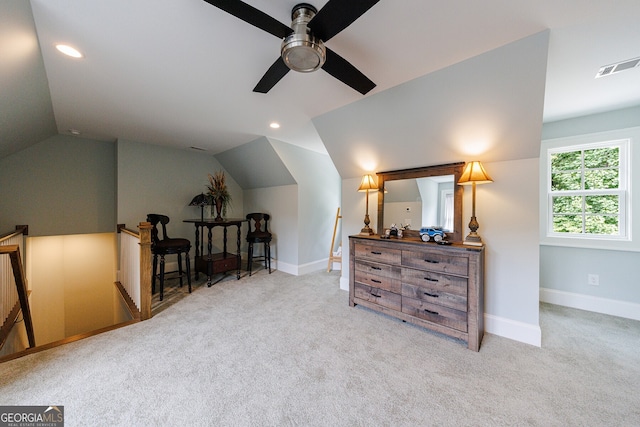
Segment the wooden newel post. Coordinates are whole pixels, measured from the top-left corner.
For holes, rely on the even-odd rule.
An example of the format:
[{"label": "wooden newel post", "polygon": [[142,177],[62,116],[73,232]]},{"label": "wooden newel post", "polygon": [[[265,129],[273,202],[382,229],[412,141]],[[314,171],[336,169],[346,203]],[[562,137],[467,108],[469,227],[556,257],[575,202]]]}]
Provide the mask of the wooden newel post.
[{"label": "wooden newel post", "polygon": [[151,318],[151,307],[152,293],[151,289],[152,273],[151,235],[152,225],[148,222],[141,222],[138,227],[140,234],[140,302],[141,320],[146,320]]}]

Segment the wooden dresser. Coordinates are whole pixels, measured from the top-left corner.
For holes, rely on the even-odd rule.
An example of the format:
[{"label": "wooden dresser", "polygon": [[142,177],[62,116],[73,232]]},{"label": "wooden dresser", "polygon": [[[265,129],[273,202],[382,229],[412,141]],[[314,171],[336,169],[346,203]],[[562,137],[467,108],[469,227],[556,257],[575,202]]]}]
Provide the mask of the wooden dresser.
[{"label": "wooden dresser", "polygon": [[368,236],[349,236],[350,262],[349,302],[352,307],[358,304],[406,321],[465,341],[471,350],[478,351],[484,332],[483,316],[484,298],[484,247],[465,246],[461,244],[443,245],[422,242],[419,238],[383,239],[376,235]]}]

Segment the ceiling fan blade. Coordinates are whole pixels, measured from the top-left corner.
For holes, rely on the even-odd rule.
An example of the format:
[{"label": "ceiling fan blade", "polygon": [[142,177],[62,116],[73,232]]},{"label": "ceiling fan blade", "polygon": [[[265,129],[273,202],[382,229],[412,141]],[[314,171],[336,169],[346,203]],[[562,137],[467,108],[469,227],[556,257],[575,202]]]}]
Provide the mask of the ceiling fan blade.
[{"label": "ceiling fan blade", "polygon": [[279,57],[272,65],[264,75],[253,90],[255,92],[262,93],[266,93],[282,79],[290,70],[284,62],[281,57]]},{"label": "ceiling fan blade", "polygon": [[312,19],[308,25],[314,35],[325,42],[329,40],[356,20],[376,4],[380,0],[352,0],[348,1],[342,0],[329,0],[324,6]]},{"label": "ceiling fan blade", "polygon": [[331,75],[354,89],[364,95],[374,88],[377,85],[373,82],[346,60],[328,48],[326,50],[326,60],[322,68]]},{"label": "ceiling fan blade", "polygon": [[263,12],[239,0],[203,0],[208,3],[246,22],[271,34],[281,39],[285,37],[293,31],[290,27],[282,23]]}]

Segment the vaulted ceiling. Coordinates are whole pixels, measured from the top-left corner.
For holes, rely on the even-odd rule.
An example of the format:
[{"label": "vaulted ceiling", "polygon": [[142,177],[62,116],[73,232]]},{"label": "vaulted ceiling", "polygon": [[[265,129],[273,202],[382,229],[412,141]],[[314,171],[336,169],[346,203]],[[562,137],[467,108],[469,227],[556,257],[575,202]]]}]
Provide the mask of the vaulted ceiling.
[{"label": "vaulted ceiling", "polygon": [[[640,28],[637,24],[640,8],[638,0],[614,0],[594,3],[588,0],[466,1],[382,0],[326,45],[345,58],[378,85],[364,96],[324,72],[304,73],[289,72],[268,94],[252,93],[252,89],[279,54],[280,40],[201,0],[30,0],[38,43],[32,43],[24,25],[3,26],[1,31],[0,90],[12,95],[0,103],[1,110],[32,110],[37,103],[25,104],[26,100],[50,97],[57,133],[67,133],[73,128],[87,138],[110,141],[120,138],[154,144],[186,148],[199,147],[213,155],[265,136],[324,153],[326,149],[312,119],[389,89],[544,30],[550,29],[547,74],[544,102],[544,121],[551,121],[640,104],[640,68],[594,80],[600,66],[640,56]],[[40,130],[19,131],[27,126],[38,127],[38,123],[22,125],[15,118],[0,129],[0,153],[6,154],[30,145],[53,127],[45,122]],[[32,84],[16,93],[16,63],[24,68],[24,60],[36,48],[49,88],[34,88]],[[288,26],[295,0],[245,0]],[[83,59],[66,58],[53,47],[57,43],[71,44],[85,54]],[[28,0],[4,0],[4,12]],[[279,130],[268,127],[272,120],[282,124]],[[327,1],[321,0],[313,3],[319,10]],[[515,64],[499,63],[507,71]],[[384,117],[368,117],[371,122],[381,121]],[[37,70],[38,64],[26,68]]]}]

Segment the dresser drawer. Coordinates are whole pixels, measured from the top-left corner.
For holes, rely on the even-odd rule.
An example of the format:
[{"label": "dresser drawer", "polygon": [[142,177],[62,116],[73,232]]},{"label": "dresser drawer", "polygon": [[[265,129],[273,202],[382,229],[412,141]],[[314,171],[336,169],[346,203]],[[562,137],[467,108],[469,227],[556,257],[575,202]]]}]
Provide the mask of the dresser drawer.
[{"label": "dresser drawer", "polygon": [[461,296],[466,298],[467,294],[468,282],[467,278],[463,277],[454,276],[437,273],[406,268],[402,268],[402,282],[413,285],[420,286],[437,291],[441,291]]},{"label": "dresser drawer", "polygon": [[402,265],[430,271],[439,272],[464,276],[468,276],[468,258],[456,256],[446,253],[441,253],[434,251],[412,251],[402,250]]},{"label": "dresser drawer", "polygon": [[401,311],[401,294],[390,292],[385,290],[369,286],[359,283],[355,283],[354,288],[354,297],[371,302],[388,308],[397,311]]},{"label": "dresser drawer", "polygon": [[401,261],[401,255],[402,251],[398,249],[392,249],[363,244],[355,244],[355,255],[358,260],[369,260],[371,261],[389,264],[400,265]]},{"label": "dresser drawer", "polygon": [[466,296],[457,295],[426,287],[418,286],[402,282],[402,296],[419,300],[451,308],[465,312],[467,311],[467,300]]},{"label": "dresser drawer", "polygon": [[449,308],[439,305],[416,299],[406,297],[402,297],[402,312],[419,318],[425,320],[455,329],[463,332],[467,332],[467,315],[466,311],[461,311]]},{"label": "dresser drawer", "polygon": [[400,267],[393,267],[381,264],[380,267],[385,274],[377,274],[376,266],[368,265],[376,263],[356,263],[356,269],[355,276],[356,282],[382,289],[399,294],[402,288],[402,283],[400,280]]}]

